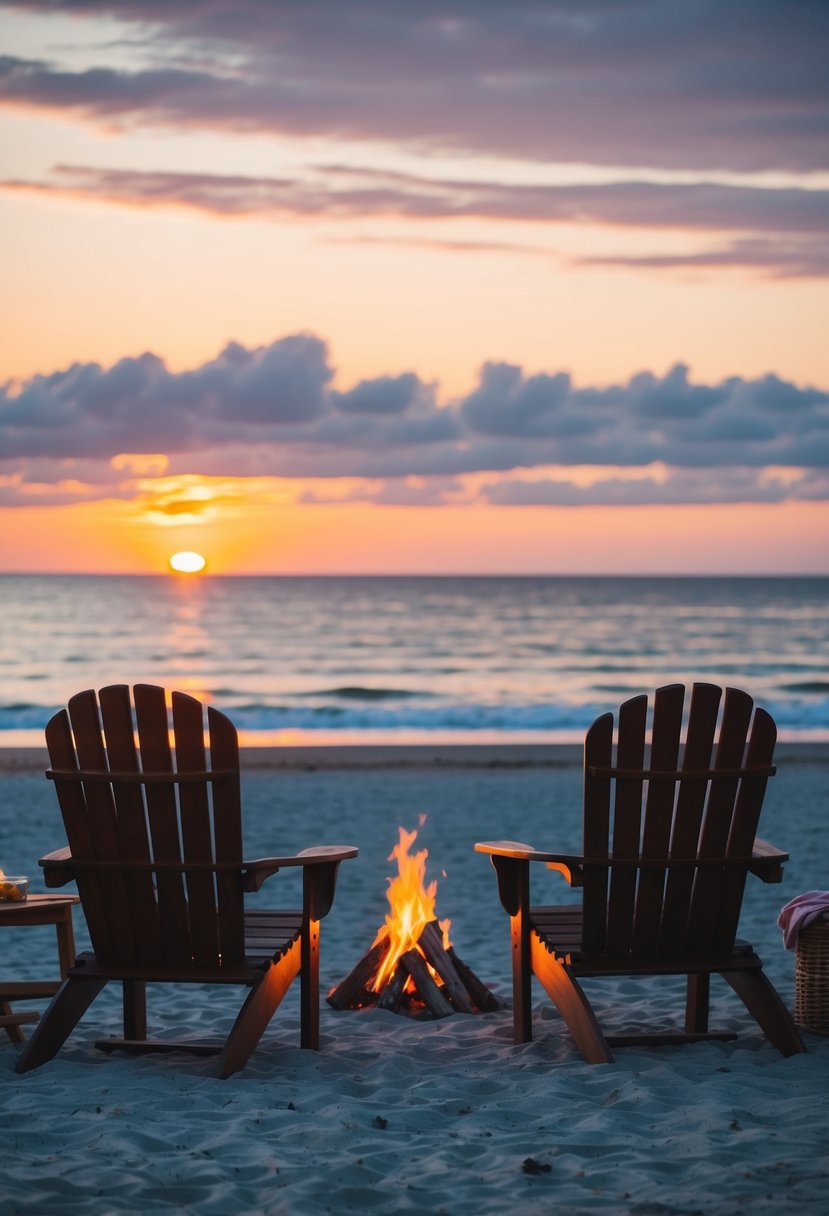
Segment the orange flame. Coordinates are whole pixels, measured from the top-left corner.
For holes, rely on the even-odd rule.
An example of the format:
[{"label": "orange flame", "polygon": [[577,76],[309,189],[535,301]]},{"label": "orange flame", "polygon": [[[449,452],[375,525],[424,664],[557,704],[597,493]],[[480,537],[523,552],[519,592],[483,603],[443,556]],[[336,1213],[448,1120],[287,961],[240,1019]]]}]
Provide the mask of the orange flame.
[{"label": "orange flame", "polygon": [[[386,894],[391,908],[372,945],[376,945],[388,938],[390,946],[381,966],[371,983],[372,990],[380,992],[395,970],[402,954],[417,946],[418,940],[426,924],[434,919],[435,899],[437,891],[437,880],[425,885],[427,850],[423,849],[412,855],[408,852],[418,836],[417,830],[407,831],[402,826],[399,830],[399,840],[388,859],[397,861],[398,875],[388,879],[389,886]],[[440,922],[445,948],[450,946],[448,933],[451,922],[447,919]]]}]

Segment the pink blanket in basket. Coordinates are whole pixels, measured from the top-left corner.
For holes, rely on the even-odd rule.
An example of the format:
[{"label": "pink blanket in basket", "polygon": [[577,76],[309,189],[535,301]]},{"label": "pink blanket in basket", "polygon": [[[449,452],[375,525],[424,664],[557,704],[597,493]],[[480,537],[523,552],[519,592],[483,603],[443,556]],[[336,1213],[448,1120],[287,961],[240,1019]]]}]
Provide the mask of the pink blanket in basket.
[{"label": "pink blanket in basket", "polygon": [[795,897],[781,911],[777,922],[783,933],[783,938],[786,949],[794,950],[799,932],[815,920],[824,912],[829,911],[829,891],[810,891]]}]

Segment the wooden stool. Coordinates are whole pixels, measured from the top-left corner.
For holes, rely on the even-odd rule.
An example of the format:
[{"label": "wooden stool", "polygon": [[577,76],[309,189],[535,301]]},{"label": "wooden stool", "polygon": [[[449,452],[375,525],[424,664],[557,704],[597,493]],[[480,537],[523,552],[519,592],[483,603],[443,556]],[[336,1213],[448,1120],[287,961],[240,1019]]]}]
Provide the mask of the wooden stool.
[{"label": "wooden stool", "polygon": [[76,895],[30,894],[25,901],[0,901],[0,926],[54,924],[56,928],[58,959],[60,979],[52,981],[23,981],[17,982],[0,979],[0,1024],[12,1042],[22,1042],[26,1039],[20,1025],[38,1020],[39,1015],[36,1011],[13,1012],[10,1001],[54,996],[75,958],[75,948],[72,917],[72,906],[80,901]]}]

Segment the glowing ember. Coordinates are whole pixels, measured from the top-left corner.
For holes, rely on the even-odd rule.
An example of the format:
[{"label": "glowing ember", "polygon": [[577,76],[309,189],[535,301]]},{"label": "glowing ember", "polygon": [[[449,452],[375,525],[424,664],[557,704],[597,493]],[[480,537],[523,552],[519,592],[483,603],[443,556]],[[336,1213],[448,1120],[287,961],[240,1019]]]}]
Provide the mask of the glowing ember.
[{"label": "glowing ember", "polygon": [[[414,947],[420,951],[419,939],[426,925],[435,919],[436,879],[425,885],[427,850],[423,849],[412,855],[408,852],[417,838],[417,830],[407,831],[402,826],[399,830],[399,841],[388,858],[397,862],[398,874],[390,879],[387,894],[390,910],[374,941],[373,947],[389,938],[390,945],[382,964],[370,983],[372,991],[380,993],[396,969],[401,956]],[[439,922],[443,935],[443,947],[448,950],[450,943],[448,933],[451,922],[447,919]]]}]

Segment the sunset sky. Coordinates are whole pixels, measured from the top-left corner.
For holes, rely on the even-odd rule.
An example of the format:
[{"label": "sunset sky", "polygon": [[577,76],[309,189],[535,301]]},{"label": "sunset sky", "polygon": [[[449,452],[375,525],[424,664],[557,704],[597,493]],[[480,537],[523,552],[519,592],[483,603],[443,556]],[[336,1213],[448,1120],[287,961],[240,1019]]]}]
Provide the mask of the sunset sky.
[{"label": "sunset sky", "polygon": [[3,276],[0,358],[0,571],[162,571],[177,548],[203,552],[213,573],[528,572],[829,573],[829,4],[821,0],[362,0],[32,0],[0,3],[0,224]]}]

